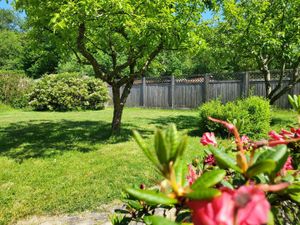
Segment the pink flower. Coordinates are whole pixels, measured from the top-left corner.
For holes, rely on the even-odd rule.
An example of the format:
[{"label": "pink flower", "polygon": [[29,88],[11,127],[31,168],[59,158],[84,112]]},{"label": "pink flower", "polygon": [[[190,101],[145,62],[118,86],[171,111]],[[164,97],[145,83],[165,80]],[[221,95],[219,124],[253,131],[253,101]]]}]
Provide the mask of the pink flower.
[{"label": "pink flower", "polygon": [[279,134],[280,135],[285,138],[294,138],[295,134],[292,132],[288,131],[284,129],[283,128]]},{"label": "pink flower", "polygon": [[243,144],[243,149],[245,149],[245,150],[249,148],[250,146],[250,138],[248,136],[244,135],[241,137],[241,140]]},{"label": "pink flower", "polygon": [[251,185],[249,186],[243,186],[236,190],[231,190],[227,188],[222,188],[221,191],[222,192],[221,196],[216,197],[209,201],[196,201],[194,200],[189,202],[188,205],[192,211],[192,220],[195,225],[231,225],[235,224],[240,225],[260,225],[268,223],[268,214],[270,210],[270,205],[265,196],[264,192],[256,186]]},{"label": "pink flower", "polygon": [[248,136],[244,135],[241,137],[241,141],[245,144],[248,144],[250,142],[250,138]]},{"label": "pink flower", "polygon": [[214,156],[212,155],[214,154],[211,154],[207,156],[204,160],[204,164],[206,165],[215,166],[216,165],[216,161]]},{"label": "pink flower", "polygon": [[287,159],[287,160],[284,165],[280,171],[277,175],[279,176],[279,175],[283,176],[285,175],[287,170],[292,170],[294,169],[292,163],[292,158],[290,155]]},{"label": "pink flower", "polygon": [[186,177],[190,186],[196,181],[199,176],[193,168],[194,167],[190,164],[188,167],[188,173],[189,173],[187,177]]},{"label": "pink flower", "polygon": [[235,204],[232,196],[233,194],[231,190],[224,188],[221,196],[216,197],[210,201],[206,201],[194,200],[189,202],[188,205],[192,211],[192,220],[194,225],[234,225],[234,210]]},{"label": "pink flower", "polygon": [[250,185],[252,186],[242,186],[236,191],[234,195],[234,199],[237,210],[237,216],[236,220],[238,225],[256,225],[267,224],[268,220],[268,214],[270,210],[270,205],[265,196],[265,193],[257,187]]},{"label": "pink flower", "polygon": [[274,131],[270,131],[268,134],[271,139],[271,140],[280,141],[284,140],[284,137],[276,132]]},{"label": "pink flower", "polygon": [[295,128],[291,128],[291,132],[294,133],[294,137],[297,138],[299,138],[300,136],[300,128],[296,129]]},{"label": "pink flower", "polygon": [[208,132],[204,133],[200,141],[202,144],[202,145],[206,146],[207,145],[211,145],[216,146],[217,144],[214,133],[212,132]]}]

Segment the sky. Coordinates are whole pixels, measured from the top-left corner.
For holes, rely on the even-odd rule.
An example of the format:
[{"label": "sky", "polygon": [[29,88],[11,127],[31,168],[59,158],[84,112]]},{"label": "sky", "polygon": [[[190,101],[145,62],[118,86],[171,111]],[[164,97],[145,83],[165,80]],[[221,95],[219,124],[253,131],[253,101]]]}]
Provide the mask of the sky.
[{"label": "sky", "polygon": [[12,8],[8,3],[7,5],[6,0],[0,0],[0,8],[8,9],[12,9]]}]

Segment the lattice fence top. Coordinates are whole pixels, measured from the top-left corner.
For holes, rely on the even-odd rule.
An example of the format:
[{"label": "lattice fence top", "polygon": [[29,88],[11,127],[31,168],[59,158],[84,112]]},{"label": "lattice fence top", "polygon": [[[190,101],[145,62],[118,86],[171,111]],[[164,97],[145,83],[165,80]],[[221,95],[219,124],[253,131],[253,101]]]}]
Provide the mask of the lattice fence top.
[{"label": "lattice fence top", "polygon": [[[264,74],[260,71],[251,71],[247,72],[249,73],[250,80],[264,80]],[[270,71],[271,77],[271,79],[279,79],[281,75],[282,72],[279,70],[272,70]],[[293,71],[291,70],[285,70],[283,75],[283,79],[287,79],[288,78],[292,75]]]},{"label": "lattice fence top", "polygon": [[171,83],[171,77],[167,76],[163,77],[159,77],[151,78],[153,77],[149,78],[146,78],[146,82],[147,84],[162,83]]},{"label": "lattice fence top", "polygon": [[203,83],[205,79],[204,80],[204,76],[193,76],[191,77],[183,78],[179,78],[175,79],[175,83],[193,84],[196,83]]},{"label": "lattice fence top", "polygon": [[[192,84],[203,83],[205,80],[205,76],[209,77],[210,81],[223,81],[238,80],[242,80],[246,72],[215,72],[217,73],[201,74],[187,77],[179,78],[175,78],[175,83],[182,84]],[[167,84],[165,83],[171,84],[172,80],[172,76],[165,76],[163,77],[156,77],[146,78],[146,84]],[[250,81],[263,81],[264,79],[264,74],[260,71],[250,71],[248,72]],[[280,70],[272,70],[270,71],[271,75],[271,80],[275,80],[280,78],[281,72]],[[294,70],[285,70],[283,78],[284,79],[290,78]],[[142,83],[142,79],[138,79],[140,80],[135,80],[134,84],[140,84]]]}]

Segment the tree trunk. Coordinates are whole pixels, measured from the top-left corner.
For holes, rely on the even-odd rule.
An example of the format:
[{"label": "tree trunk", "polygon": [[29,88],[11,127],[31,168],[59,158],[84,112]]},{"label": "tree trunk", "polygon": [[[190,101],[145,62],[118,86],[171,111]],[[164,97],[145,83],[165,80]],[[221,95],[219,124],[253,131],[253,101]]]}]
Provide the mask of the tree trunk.
[{"label": "tree trunk", "polygon": [[113,118],[111,127],[112,129],[112,134],[115,134],[119,132],[121,127],[121,122],[124,105],[124,104],[121,103],[120,88],[121,87],[112,86],[113,102],[114,109],[113,114]]},{"label": "tree trunk", "polygon": [[270,82],[271,78],[271,74],[269,70],[270,69],[264,69],[263,71],[265,83],[266,95],[267,99],[268,98],[272,97],[270,95],[272,91],[271,85]]},{"label": "tree trunk", "polygon": [[118,134],[121,128],[121,121],[124,107],[127,99],[130,93],[130,91],[134,81],[134,77],[131,77],[127,82],[121,95],[120,86],[116,85],[112,85],[113,102],[114,108],[112,124],[112,134]]}]

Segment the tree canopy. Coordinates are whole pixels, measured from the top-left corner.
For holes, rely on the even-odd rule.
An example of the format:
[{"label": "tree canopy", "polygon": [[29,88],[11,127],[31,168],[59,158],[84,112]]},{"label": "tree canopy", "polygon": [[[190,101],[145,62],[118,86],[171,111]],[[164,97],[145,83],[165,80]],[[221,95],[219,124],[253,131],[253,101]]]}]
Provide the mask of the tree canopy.
[{"label": "tree canopy", "polygon": [[[164,1],[158,0],[94,0],[60,1],[48,0],[44,1],[32,0],[16,0],[16,7],[25,10],[28,18],[29,24],[40,33],[47,32],[54,33],[61,47],[76,54],[78,61],[92,65],[96,77],[100,78],[112,86],[114,107],[114,116],[112,126],[113,130],[119,130],[122,111],[132,85],[135,79],[144,75],[152,61],[164,50],[184,49],[198,42],[197,28],[199,24],[202,12],[205,8],[205,2],[198,0],[168,0]],[[119,90],[123,86],[123,91]]]},{"label": "tree canopy", "polygon": [[[224,39],[228,48],[243,60],[253,60],[264,75],[266,90],[266,96],[270,99],[272,103],[285,93],[289,91],[296,83],[300,81],[299,67],[300,63],[300,18],[299,14],[300,8],[300,0],[267,0],[263,1],[249,0],[234,1],[232,0],[225,0],[223,7],[224,20],[218,25],[228,37]],[[270,81],[272,76],[271,69],[280,69],[280,74],[276,77],[272,77],[278,80],[277,84],[273,88]],[[282,82],[287,69],[293,70],[288,77],[290,78],[288,85],[284,86]]]}]

